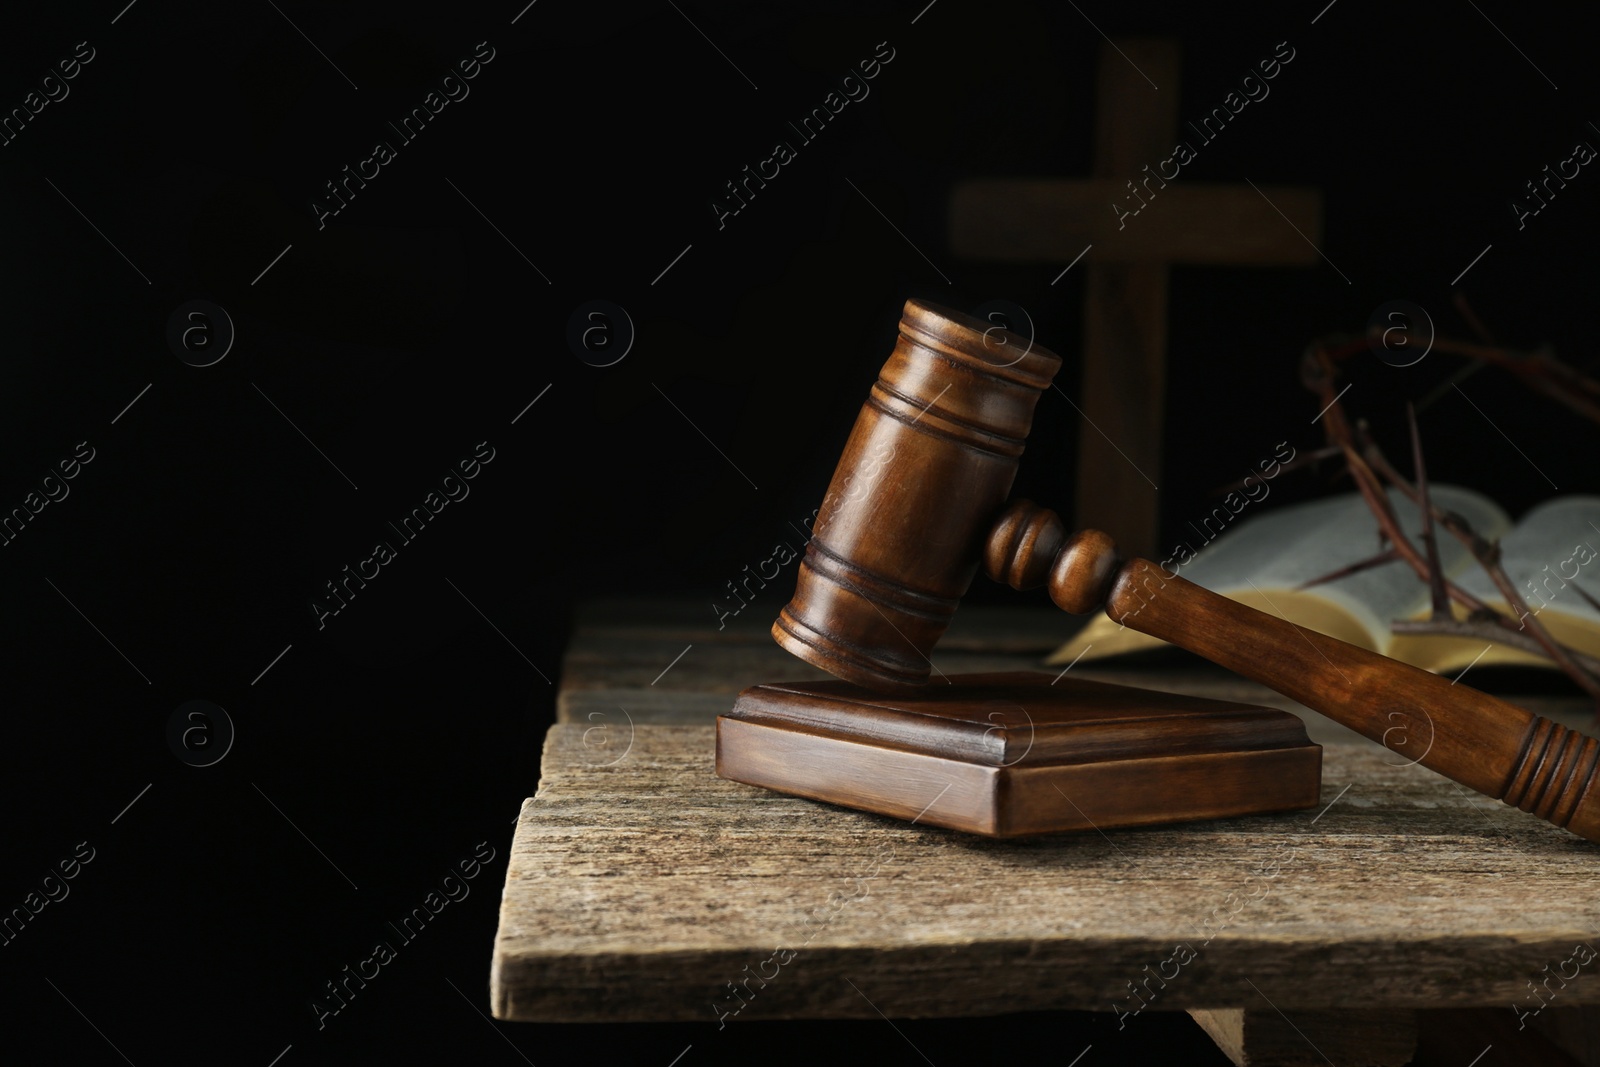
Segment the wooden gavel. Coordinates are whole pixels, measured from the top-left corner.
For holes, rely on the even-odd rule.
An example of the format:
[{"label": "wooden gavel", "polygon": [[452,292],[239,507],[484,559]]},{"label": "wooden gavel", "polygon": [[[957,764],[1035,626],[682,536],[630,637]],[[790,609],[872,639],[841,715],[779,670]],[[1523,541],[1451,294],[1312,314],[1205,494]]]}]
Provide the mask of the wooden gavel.
[{"label": "wooden gavel", "polygon": [[1594,790],[1600,741],[1483,693],[1226,599],[1138,557],[1123,562],[1108,535],[1090,528],[1069,536],[1056,514],[1026,501],[1006,502],[1039,396],[1060,368],[1060,358],[1029,340],[949,309],[913,299],[905,304],[898,341],[859,415],[830,485],[799,571],[797,591],[772,628],[773,636],[791,653],[841,678],[883,692],[927,684],[932,652],[981,562],[987,575],[1021,590],[1045,585],[1055,605],[1077,615],[1103,608],[1113,621],[1170,642],[1273,689],[1395,751],[1408,743],[1407,730],[1391,745],[1395,710],[1427,717],[1433,738],[1419,764],[1594,841],[1600,841],[1600,790]]}]

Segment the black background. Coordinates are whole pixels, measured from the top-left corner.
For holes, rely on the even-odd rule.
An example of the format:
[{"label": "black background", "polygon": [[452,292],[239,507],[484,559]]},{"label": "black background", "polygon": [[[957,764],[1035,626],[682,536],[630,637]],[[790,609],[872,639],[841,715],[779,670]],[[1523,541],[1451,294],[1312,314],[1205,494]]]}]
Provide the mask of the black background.
[{"label": "black background", "polygon": [[[11,909],[81,840],[96,858],[0,955],[8,1018],[0,1043],[29,1063],[270,1063],[421,1062],[660,1062],[806,1062],[850,1054],[920,1062],[890,1027],[873,1023],[556,1027],[487,1023],[486,975],[512,817],[531,792],[574,602],[603,594],[678,594],[707,601],[819,502],[840,446],[912,295],[970,310],[998,298],[1028,309],[1037,338],[1067,359],[1059,383],[1076,396],[1083,270],[962,262],[947,247],[950,183],[970,176],[1087,174],[1099,33],[1176,35],[1184,46],[1180,116],[1207,111],[1282,40],[1297,56],[1179,180],[1312,184],[1326,192],[1325,261],[1306,269],[1174,268],[1163,511],[1168,536],[1279,441],[1316,447],[1318,402],[1297,383],[1297,356],[1315,336],[1357,332],[1386,300],[1415,300],[1446,335],[1471,336],[1450,302],[1461,291],[1503,343],[1553,350],[1592,369],[1596,178],[1586,169],[1519,233],[1509,201],[1594,130],[1595,65],[1582,7],[1349,1],[1259,7],[940,2],[906,5],[578,4],[332,5],[112,2],[29,16],[0,41],[0,107],[9,110],[85,39],[96,56],[0,155],[6,278],[0,384],[0,510],[10,511],[82,440],[96,457],[0,554],[6,672],[6,814],[0,908]],[[1421,414],[1434,478],[1481,487],[1516,513],[1553,494],[1596,490],[1595,428],[1487,370],[1435,402]],[[1111,1064],[1162,1048],[1218,1060],[1188,1022],[1147,1016],[1120,1034],[1103,1019],[1068,1014],[899,1024],[939,1064],[1036,1046]],[[320,1032],[307,1002],[482,841],[496,854],[472,888]],[[310,602],[483,440],[496,454],[458,501],[320,631]],[[720,230],[710,200],[885,40],[895,57],[814,143]],[[486,39],[496,57],[320,231],[310,204],[451,66]],[[1347,405],[1403,456],[1404,408],[1461,366],[1438,353],[1403,371],[1364,356],[1351,361]],[[1068,506],[1079,418],[1056,393],[1043,398],[1018,491]],[[175,759],[164,732],[175,707],[197,697],[225,707],[238,735],[225,761],[197,769]],[[167,348],[167,317],[191,298],[225,306],[238,337],[224,361],[196,369]],[[593,298],[625,307],[637,334],[626,359],[601,369],[582,362],[566,342],[569,315]],[[1278,484],[1279,502],[1328,491],[1313,475]]]}]

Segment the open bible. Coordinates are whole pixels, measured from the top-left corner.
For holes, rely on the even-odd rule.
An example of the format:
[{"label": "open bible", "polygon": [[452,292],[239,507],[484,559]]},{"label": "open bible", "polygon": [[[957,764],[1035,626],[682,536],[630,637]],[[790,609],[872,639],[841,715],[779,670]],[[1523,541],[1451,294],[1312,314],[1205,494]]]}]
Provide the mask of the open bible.
[{"label": "open bible", "polygon": [[[1245,520],[1208,541],[1200,527],[1190,527],[1196,536],[1171,554],[1190,562],[1162,566],[1205,588],[1298,625],[1437,673],[1459,671],[1474,663],[1493,666],[1554,666],[1541,656],[1474,637],[1393,633],[1393,621],[1427,619],[1431,614],[1429,590],[1405,562],[1396,560],[1305,589],[1300,586],[1378,553],[1377,523],[1358,494],[1353,493],[1273,510]],[[1568,496],[1541,503],[1516,523],[1491,499],[1462,487],[1434,485],[1430,493],[1437,507],[1459,513],[1484,539],[1500,541],[1502,566],[1530,609],[1558,641],[1587,654],[1600,656],[1600,614],[1574,586],[1600,598],[1600,496]],[[1124,627],[1101,614],[1048,659],[1053,665],[1087,661],[1164,646],[1164,642]],[[1461,542],[1435,523],[1442,570],[1449,579],[1490,606],[1512,614],[1499,590]],[[1419,508],[1396,490],[1389,491],[1401,527],[1417,544],[1422,521]],[[1453,605],[1458,619],[1466,616],[1461,606]]]}]

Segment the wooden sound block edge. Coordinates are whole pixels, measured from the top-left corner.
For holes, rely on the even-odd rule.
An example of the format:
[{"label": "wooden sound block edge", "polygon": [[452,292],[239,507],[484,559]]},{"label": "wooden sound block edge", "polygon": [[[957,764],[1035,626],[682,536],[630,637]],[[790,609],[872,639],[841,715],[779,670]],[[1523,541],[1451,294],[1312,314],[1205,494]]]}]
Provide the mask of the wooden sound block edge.
[{"label": "wooden sound block edge", "polygon": [[996,838],[1165,824],[1307,809],[1319,803],[1322,746],[1311,743],[1234,751],[1133,757],[1091,762],[996,766],[721,716],[717,717],[716,772],[720,778],[919,823]]}]

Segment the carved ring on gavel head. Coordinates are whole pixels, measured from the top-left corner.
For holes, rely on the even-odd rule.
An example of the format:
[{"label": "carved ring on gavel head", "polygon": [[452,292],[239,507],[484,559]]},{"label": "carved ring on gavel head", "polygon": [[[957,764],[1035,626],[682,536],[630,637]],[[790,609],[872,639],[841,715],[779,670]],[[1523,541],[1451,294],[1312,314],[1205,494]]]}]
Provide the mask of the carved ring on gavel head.
[{"label": "carved ring on gavel head", "polygon": [[1008,496],[1040,393],[1049,386],[1062,361],[1054,353],[971,317],[912,299],[905,306],[898,341],[862,409],[825,496],[799,573],[797,592],[774,625],[773,635],[787,650],[843,678],[877,690],[920,684],[929,678],[929,653],[947,626],[977,569],[977,547]]},{"label": "carved ring on gavel head", "polygon": [[1057,515],[1027,501],[1006,503],[1038,398],[1061,366],[1059,356],[969,316],[914,299],[906,303],[896,345],[860,413],[830,485],[798,575],[796,592],[772,628],[783,648],[841,678],[880,692],[905,692],[929,681],[933,650],[977,570],[1019,589],[1045,585],[1057,606],[1080,615],[1103,607],[1114,621],[1180,646],[1276,690],[1385,745],[1396,707],[1425,715],[1437,726],[1430,749],[1416,762],[1487,795],[1515,805],[1591,840],[1600,840],[1600,742],[1496,698],[1223,598],[1141,559],[1120,560],[1108,535],[1092,529],[1069,535]]}]

